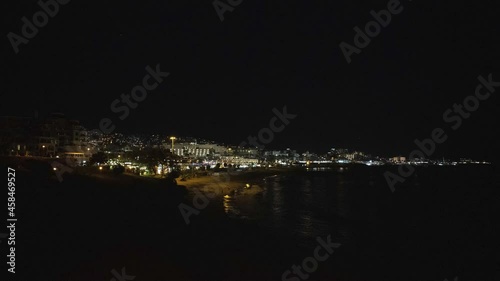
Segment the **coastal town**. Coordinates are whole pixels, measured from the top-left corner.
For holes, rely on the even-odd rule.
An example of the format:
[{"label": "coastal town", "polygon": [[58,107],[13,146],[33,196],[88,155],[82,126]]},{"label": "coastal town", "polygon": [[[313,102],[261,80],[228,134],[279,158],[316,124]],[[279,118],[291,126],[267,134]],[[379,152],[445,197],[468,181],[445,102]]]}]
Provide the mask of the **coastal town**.
[{"label": "coastal town", "polygon": [[[116,133],[106,134],[98,130],[87,129],[76,120],[72,120],[62,113],[52,113],[44,118],[5,116],[0,118],[0,155],[44,159],[51,159],[66,166],[73,167],[98,166],[100,170],[122,167],[124,171],[143,176],[164,176],[175,170],[188,174],[221,168],[229,168],[240,170],[263,167],[270,168],[302,167],[306,168],[327,167],[338,165],[358,164],[369,166],[394,165],[432,165],[441,166],[475,164],[491,164],[487,162],[461,158],[457,159],[435,159],[411,158],[399,155],[387,157],[382,157],[347,148],[333,148],[322,153],[315,153],[307,151],[298,151],[291,148],[275,150],[258,147],[231,145],[193,137],[172,136],[167,134],[128,134]],[[55,171],[57,166],[53,165]]]}]

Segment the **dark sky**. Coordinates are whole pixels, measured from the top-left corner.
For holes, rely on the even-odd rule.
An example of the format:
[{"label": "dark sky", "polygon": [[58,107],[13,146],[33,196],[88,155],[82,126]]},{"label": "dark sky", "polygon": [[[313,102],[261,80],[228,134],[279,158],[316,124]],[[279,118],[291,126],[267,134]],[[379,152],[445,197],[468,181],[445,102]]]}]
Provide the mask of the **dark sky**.
[{"label": "dark sky", "polygon": [[[434,156],[490,158],[497,145],[499,90],[488,99],[454,132],[441,118],[445,111],[474,93],[478,76],[493,73],[493,80],[500,81],[498,15],[494,1],[438,1],[402,1],[403,12],[392,16],[392,21],[348,64],[338,46],[343,41],[352,45],[355,25],[363,28],[372,18],[369,11],[385,9],[389,1],[371,1],[367,4],[360,1],[244,1],[220,21],[211,1],[122,1],[101,3],[73,0],[59,10],[28,44],[21,44],[16,55],[6,35],[10,32],[21,34],[22,16],[30,18],[40,9],[36,0],[2,2],[1,79],[1,96],[0,115],[17,115],[32,116],[37,109],[42,117],[55,109],[79,120],[89,128],[97,128],[100,118],[112,118],[118,132],[161,132],[178,135],[201,137],[237,144],[266,127],[273,115],[272,109],[287,106],[288,112],[298,115],[267,147],[285,147],[322,152],[332,147],[354,148],[381,155],[406,154],[415,148],[414,139],[428,138],[435,127],[443,127],[449,139],[439,146]],[[172,74],[122,121],[110,109],[111,102],[141,83],[147,65],[156,66]]]}]

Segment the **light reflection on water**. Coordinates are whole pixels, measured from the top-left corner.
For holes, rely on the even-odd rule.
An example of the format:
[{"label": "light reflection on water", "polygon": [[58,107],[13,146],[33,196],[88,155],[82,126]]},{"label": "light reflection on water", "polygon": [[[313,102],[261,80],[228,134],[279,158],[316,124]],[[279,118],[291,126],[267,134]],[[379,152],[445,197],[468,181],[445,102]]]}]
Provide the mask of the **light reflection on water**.
[{"label": "light reflection on water", "polygon": [[255,220],[268,229],[279,234],[295,236],[304,245],[314,245],[316,236],[323,236],[334,233],[339,233],[347,238],[351,232],[347,224],[342,224],[340,218],[349,218],[351,214],[351,208],[348,198],[348,183],[341,177],[329,178],[329,176],[301,174],[297,175],[275,177],[263,185],[265,191],[259,195],[246,195],[236,194],[223,198],[223,209],[230,218],[249,219]]},{"label": "light reflection on water", "polygon": [[234,196],[225,195],[223,198],[223,205],[224,211],[228,216],[232,218],[236,218],[240,216],[241,215],[241,211],[240,211],[235,203],[235,200]]},{"label": "light reflection on water", "polygon": [[[482,184],[492,190],[498,190],[492,179],[495,175],[489,170],[482,170],[465,167],[435,168],[420,168],[418,175],[408,179],[404,184],[399,185],[396,193],[391,192],[384,177],[387,167],[369,167],[343,173],[315,171],[284,175],[272,179],[261,185],[264,189],[263,194],[249,196],[237,195],[224,201],[224,209],[231,214],[239,212],[240,217],[245,216],[258,222],[259,227],[279,237],[283,237],[285,242],[294,241],[297,248],[312,249],[317,245],[316,238],[331,235],[333,241],[343,244],[350,256],[367,263],[382,257],[395,262],[402,260],[401,266],[414,260],[412,252],[418,252],[427,259],[432,256],[432,249],[443,247],[442,242],[454,241],[457,246],[464,240],[459,234],[464,220],[477,221],[476,213],[463,211],[463,205],[480,208],[483,202],[490,202],[491,206],[495,203],[486,197],[490,194],[476,188]],[[400,257],[403,250],[410,254],[404,259]],[[493,236],[485,232],[486,239],[494,240]],[[455,250],[450,247],[449,254],[456,254]],[[478,251],[470,251],[478,256],[480,250],[478,246]],[[441,261],[444,256],[440,256],[435,262]],[[382,264],[389,260],[382,260]],[[453,210],[443,214],[447,210]],[[397,253],[393,259],[393,253]]]},{"label": "light reflection on water", "polygon": [[380,222],[380,211],[391,198],[388,194],[389,190],[380,171],[364,170],[353,172],[349,169],[342,171],[313,171],[282,175],[273,177],[261,184],[264,191],[257,195],[244,195],[237,193],[224,199],[223,206],[227,215],[233,218],[248,219],[258,222],[259,226],[279,235],[295,236],[300,243],[314,245],[316,237],[329,235],[336,236],[345,241],[353,239],[354,234],[359,235]]}]

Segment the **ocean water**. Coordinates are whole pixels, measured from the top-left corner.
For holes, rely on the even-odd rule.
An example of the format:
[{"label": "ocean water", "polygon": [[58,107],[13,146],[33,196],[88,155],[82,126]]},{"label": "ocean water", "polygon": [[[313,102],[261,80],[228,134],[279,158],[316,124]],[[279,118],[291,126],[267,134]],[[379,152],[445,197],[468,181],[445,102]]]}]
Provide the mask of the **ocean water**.
[{"label": "ocean water", "polygon": [[342,244],[341,258],[343,270],[364,271],[377,280],[444,280],[445,276],[450,280],[458,275],[464,280],[500,280],[500,244],[498,240],[500,236],[500,187],[496,167],[491,165],[468,166],[418,167],[415,174],[395,186],[395,192],[391,191],[383,173],[387,171],[397,172],[397,167],[375,167],[355,166],[340,170],[306,171],[287,174],[270,178],[260,183],[266,191],[256,196],[233,196],[224,199],[223,206],[228,216],[236,219],[254,221],[265,231],[296,241],[294,247],[313,250],[317,244],[316,238],[331,235],[332,240]]},{"label": "ocean water", "polygon": [[307,280],[377,281],[408,280],[472,280],[477,281],[500,280],[500,189],[498,168],[491,166],[420,167],[413,176],[397,186],[392,193],[383,175],[387,168],[394,172],[398,167],[377,167],[353,166],[343,170],[305,171],[285,173],[264,181],[261,177],[252,181],[264,188],[261,194],[248,196],[238,195],[214,199],[186,224],[179,210],[179,203],[192,204],[192,195],[175,192],[156,183],[136,178],[71,175],[53,185],[46,185],[34,174],[20,171],[16,176],[16,209],[19,220],[16,226],[16,267],[19,280],[113,280],[112,270],[120,271],[124,269],[137,280],[282,280],[282,274],[294,265],[301,265],[304,259],[312,256],[320,238],[342,244],[327,259],[318,264],[317,270],[309,274]]}]

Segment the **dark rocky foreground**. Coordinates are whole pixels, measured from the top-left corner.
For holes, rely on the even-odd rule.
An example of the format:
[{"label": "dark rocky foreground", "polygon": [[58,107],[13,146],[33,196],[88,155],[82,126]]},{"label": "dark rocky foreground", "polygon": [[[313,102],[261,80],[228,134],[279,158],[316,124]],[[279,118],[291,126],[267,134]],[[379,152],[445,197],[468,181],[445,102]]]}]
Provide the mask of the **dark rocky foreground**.
[{"label": "dark rocky foreground", "polygon": [[292,241],[261,232],[257,224],[232,220],[226,217],[217,198],[197,216],[192,216],[190,224],[186,224],[177,206],[182,202],[192,206],[192,195],[182,186],[167,186],[164,181],[127,175],[98,174],[89,176],[65,174],[61,183],[52,175],[47,176],[42,165],[36,169],[27,171],[20,169],[16,175],[17,229],[16,280],[113,280],[112,270],[119,272],[125,267],[127,274],[135,276],[135,280],[280,280],[282,272],[292,266],[293,256],[298,262],[309,254],[296,249]]}]

